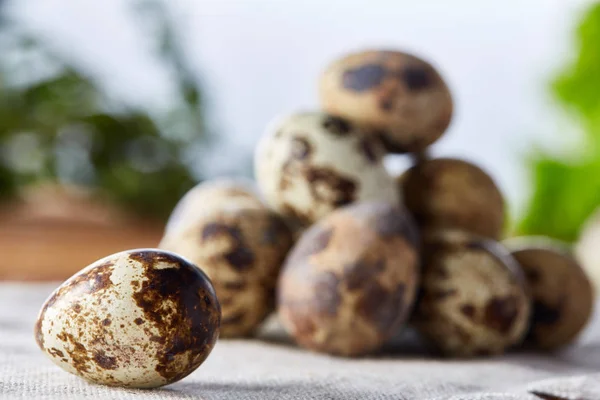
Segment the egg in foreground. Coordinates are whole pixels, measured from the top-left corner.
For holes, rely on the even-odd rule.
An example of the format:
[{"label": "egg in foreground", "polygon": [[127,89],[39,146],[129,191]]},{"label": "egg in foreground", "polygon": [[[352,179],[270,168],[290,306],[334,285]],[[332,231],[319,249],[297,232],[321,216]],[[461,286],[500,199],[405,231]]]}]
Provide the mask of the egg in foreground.
[{"label": "egg in foreground", "polygon": [[157,250],[144,249],[121,252],[97,261],[71,277],[52,293],[41,309],[35,328],[35,337],[38,345],[53,362],[65,370],[91,382],[106,385],[140,388],[160,387],[177,381],[188,375],[201,365],[211,352],[219,335],[220,306],[210,280],[200,269],[175,254]]}]

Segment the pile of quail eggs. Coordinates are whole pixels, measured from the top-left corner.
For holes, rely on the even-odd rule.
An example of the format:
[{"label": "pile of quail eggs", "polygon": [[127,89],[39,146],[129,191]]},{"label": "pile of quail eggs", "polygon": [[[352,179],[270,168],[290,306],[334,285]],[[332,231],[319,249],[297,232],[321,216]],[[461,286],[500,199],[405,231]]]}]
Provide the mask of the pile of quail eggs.
[{"label": "pile of quail eggs", "polygon": [[[518,238],[501,242],[505,220],[505,201],[493,179],[479,167],[465,160],[429,157],[426,150],[449,128],[453,109],[451,93],[439,73],[428,62],[399,51],[367,51],[349,55],[332,63],[322,75],[319,87],[323,111],[300,112],[275,119],[268,127],[255,152],[255,183],[225,179],[200,184],[184,197],[173,212],[158,249],[132,250],[112,255],[85,268],[61,285],[43,305],[35,328],[38,346],[60,367],[92,382],[116,386],[155,387],[175,382],[195,370],[211,352],[218,338],[251,337],[275,309],[282,325],[299,346],[318,352],[354,357],[376,354],[405,327],[411,326],[444,355],[459,357],[495,355],[520,346],[553,351],[572,342],[589,321],[594,303],[592,285],[582,269],[564,246],[545,238]],[[391,176],[382,162],[387,154],[411,154],[414,165],[398,177]]]}]

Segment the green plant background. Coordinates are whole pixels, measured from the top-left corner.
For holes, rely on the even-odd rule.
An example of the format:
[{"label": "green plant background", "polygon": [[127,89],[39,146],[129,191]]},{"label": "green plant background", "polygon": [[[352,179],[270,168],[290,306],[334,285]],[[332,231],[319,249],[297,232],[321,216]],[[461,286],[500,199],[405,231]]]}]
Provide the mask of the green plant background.
[{"label": "green plant background", "polygon": [[552,93],[557,100],[561,108],[579,124],[583,135],[577,154],[560,157],[535,149],[528,155],[527,166],[532,178],[533,192],[523,218],[518,224],[517,234],[544,235],[571,243],[577,240],[581,228],[587,219],[600,205],[600,3],[595,3],[585,14],[576,31],[576,55],[573,61],[565,67],[551,85]]},{"label": "green plant background", "polygon": [[[59,54],[41,37],[22,29],[10,20],[4,10],[10,2],[0,0],[0,198],[14,195],[20,187],[39,182],[55,182],[96,188],[103,195],[136,212],[153,218],[164,219],[181,196],[196,183],[208,177],[196,174],[191,162],[208,148],[215,137],[210,135],[205,125],[203,93],[198,77],[193,73],[181,44],[182,35],[166,10],[164,1],[146,0],[133,2],[132,15],[152,17],[139,19],[140,29],[147,29],[156,35],[156,59],[171,71],[179,92],[168,112],[156,115],[132,106],[106,94],[101,85]],[[526,160],[533,191],[522,218],[516,223],[516,234],[544,235],[570,242],[575,241],[583,223],[600,204],[600,3],[596,3],[585,14],[576,32],[576,56],[551,84],[552,93],[562,110],[580,124],[582,133],[581,144],[578,154],[561,157],[536,149],[531,151]],[[151,21],[152,26],[144,26],[140,20]],[[45,66],[43,75],[38,73],[39,65]]]},{"label": "green plant background", "polygon": [[[99,193],[139,214],[163,220],[183,194],[204,177],[194,175],[190,151],[206,148],[210,140],[204,121],[202,92],[198,79],[192,72],[181,46],[180,34],[161,1],[140,1],[132,4],[132,23],[139,23],[140,28],[156,32],[156,60],[171,72],[179,92],[167,113],[156,115],[129,105],[105,93],[102,86],[59,54],[41,37],[21,28],[7,17],[6,7],[11,3],[0,1],[0,197],[12,196],[23,186],[40,182],[55,182],[99,189]],[[151,26],[143,25],[142,21],[151,21]]]}]

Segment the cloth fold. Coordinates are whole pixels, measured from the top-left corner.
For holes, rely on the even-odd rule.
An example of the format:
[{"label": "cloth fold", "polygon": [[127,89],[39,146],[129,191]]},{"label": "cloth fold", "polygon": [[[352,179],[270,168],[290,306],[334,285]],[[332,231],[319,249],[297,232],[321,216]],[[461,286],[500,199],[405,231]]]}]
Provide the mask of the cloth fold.
[{"label": "cloth fold", "polygon": [[38,311],[45,299],[58,284],[29,284],[1,283],[0,288],[0,399],[62,399],[99,398],[127,399],[278,400],[324,399],[357,400],[409,399],[422,400],[600,400],[600,314],[597,306],[594,320],[573,346],[555,354],[513,353],[500,357],[471,360],[456,360],[442,359],[430,354],[410,331],[386,348],[385,354],[362,359],[346,359],[317,354],[298,348],[281,330],[275,320],[270,321],[257,340],[221,340],[205,363],[187,378],[163,389],[148,391],[121,389],[93,385],[63,371],[52,363],[36,346],[33,336],[33,327]]}]

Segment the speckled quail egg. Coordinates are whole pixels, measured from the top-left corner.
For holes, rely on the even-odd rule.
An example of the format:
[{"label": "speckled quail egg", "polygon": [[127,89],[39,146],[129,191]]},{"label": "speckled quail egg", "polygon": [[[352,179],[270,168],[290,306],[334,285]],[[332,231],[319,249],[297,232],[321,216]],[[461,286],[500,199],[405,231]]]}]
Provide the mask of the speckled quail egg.
[{"label": "speckled quail egg", "polygon": [[159,387],[182,379],[201,365],[210,353],[219,335],[220,306],[209,278],[198,268],[175,254],[151,249],[124,251],[107,257],[92,264],[70,278],[54,291],[42,308],[35,327],[35,337],[40,348],[60,367],[91,382],[107,385],[142,388]]},{"label": "speckled quail egg", "polygon": [[512,255],[522,267],[528,283],[533,301],[533,307],[529,332],[526,339],[526,344],[538,348],[552,350],[571,343],[584,328],[592,315],[594,303],[594,293],[593,286],[583,270],[564,245],[546,238],[533,238],[514,238],[505,242]]},{"label": "speckled quail egg", "polygon": [[302,236],[288,257],[280,276],[277,301],[279,316],[284,327],[299,344],[311,350],[344,356],[360,356],[375,352],[396,333],[406,320],[415,296],[418,279],[418,236],[410,216],[396,206],[381,202],[364,202],[339,209],[308,229]]},{"label": "speckled quail egg", "polygon": [[281,266],[292,244],[292,232],[279,216],[264,206],[259,207],[240,205],[222,196],[220,202],[211,203],[202,201],[202,196],[197,196],[198,206],[204,208],[201,214],[195,211],[194,222],[185,229],[166,234],[159,247],[182,255],[200,267],[211,278],[222,307],[221,338],[249,336],[274,309],[274,289]]},{"label": "speckled quail egg", "polygon": [[171,214],[167,222],[165,231],[165,235],[184,230],[191,225],[208,210],[212,210],[216,207],[229,207],[264,208],[265,206],[253,184],[248,180],[241,178],[218,178],[218,179],[202,182],[190,190],[177,204]]},{"label": "speckled quail egg", "polygon": [[317,112],[307,112],[289,115],[271,124],[258,146],[255,155],[255,171],[258,184],[268,204],[278,212],[308,226],[337,208],[357,201],[380,200],[394,203],[399,202],[399,195],[394,188],[394,181],[384,168],[383,161],[384,151],[381,143],[377,137],[365,135],[352,124],[344,120]]},{"label": "speckled quail egg", "polygon": [[437,71],[427,62],[413,55],[397,51],[370,50],[351,54],[335,61],[324,71],[320,83],[320,95],[323,108],[328,113],[346,118],[381,135],[388,150],[401,153],[421,151],[434,142],[445,132],[451,121],[453,110],[453,101],[448,87]]},{"label": "speckled quail egg", "polygon": [[526,332],[530,313],[530,303],[523,275],[517,263],[501,245],[493,241],[461,232],[438,232],[423,239],[422,283],[420,296],[413,319],[418,330],[446,355],[464,357],[498,354],[521,342]]},{"label": "speckled quail egg", "polygon": [[405,204],[413,215],[422,231],[427,231],[441,229],[455,229],[462,230],[494,239],[499,239],[503,231],[505,216],[505,208],[503,196],[492,178],[480,168],[471,163],[459,159],[443,158],[422,161],[405,172],[398,180],[399,189],[403,195]]}]

